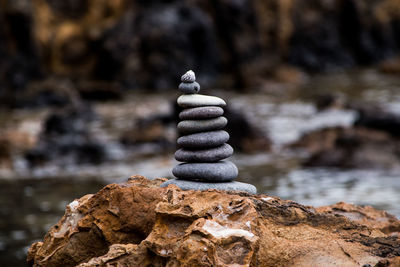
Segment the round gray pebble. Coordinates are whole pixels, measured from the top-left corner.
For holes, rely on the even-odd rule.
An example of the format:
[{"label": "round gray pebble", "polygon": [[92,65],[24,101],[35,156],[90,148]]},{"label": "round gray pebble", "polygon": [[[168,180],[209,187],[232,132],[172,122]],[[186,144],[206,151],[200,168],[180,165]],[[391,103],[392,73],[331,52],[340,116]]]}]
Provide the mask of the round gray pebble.
[{"label": "round gray pebble", "polygon": [[177,186],[183,190],[200,190],[202,191],[210,189],[214,189],[228,191],[243,191],[251,194],[255,194],[258,192],[257,191],[256,187],[250,184],[239,182],[234,181],[230,182],[216,183],[209,183],[190,181],[181,180],[175,179],[171,179],[161,184],[161,187],[166,187],[171,184],[177,185]]},{"label": "round gray pebble", "polygon": [[179,149],[179,150],[175,152],[175,159],[182,162],[216,162],[225,159],[229,157],[233,154],[233,149],[229,144],[225,144],[216,148],[196,150]]},{"label": "round gray pebble", "polygon": [[218,117],[223,115],[224,111],[221,107],[207,106],[205,107],[199,107],[195,108],[185,109],[181,112],[180,111],[179,117],[181,120],[200,119],[206,119]]},{"label": "round gray pebble", "polygon": [[182,163],[178,165],[173,168],[172,172],[174,176],[180,179],[200,181],[218,182],[222,182],[231,181],[236,178],[238,174],[238,170],[235,164],[229,161],[222,161],[214,163]]},{"label": "round gray pebble", "polygon": [[181,76],[181,81],[187,83],[191,83],[195,81],[196,80],[195,73],[191,70],[190,70],[185,73],[185,74]]},{"label": "round gray pebble", "polygon": [[177,128],[180,133],[185,134],[195,133],[202,132],[217,130],[219,130],[223,128],[227,125],[227,120],[226,118],[221,116],[216,118],[200,120],[185,120],[178,123]]},{"label": "round gray pebble", "polygon": [[187,148],[206,148],[219,146],[225,143],[229,140],[229,135],[226,131],[220,130],[216,131],[214,131],[197,133],[184,136],[180,137],[177,139],[177,143],[180,147]]},{"label": "round gray pebble", "polygon": [[193,82],[191,83],[181,83],[179,86],[179,90],[184,93],[187,94],[195,94],[199,92],[200,90],[200,86],[197,82]]}]

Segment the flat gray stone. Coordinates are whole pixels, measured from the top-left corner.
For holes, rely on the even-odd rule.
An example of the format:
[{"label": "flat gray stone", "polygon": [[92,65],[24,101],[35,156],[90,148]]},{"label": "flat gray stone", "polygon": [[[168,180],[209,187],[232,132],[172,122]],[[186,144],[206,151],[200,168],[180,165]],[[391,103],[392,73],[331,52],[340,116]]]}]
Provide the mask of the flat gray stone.
[{"label": "flat gray stone", "polygon": [[235,179],[238,174],[238,170],[235,164],[229,161],[222,161],[214,163],[182,163],[178,165],[173,168],[172,172],[174,176],[180,179],[189,180],[215,182],[222,182],[231,181]]},{"label": "flat gray stone", "polygon": [[186,94],[197,94],[200,90],[200,86],[197,82],[187,83],[182,82],[178,87],[180,91]]},{"label": "flat gray stone", "polygon": [[214,189],[228,191],[243,191],[251,194],[255,194],[258,192],[257,191],[256,187],[250,184],[239,182],[234,181],[230,182],[218,183],[209,183],[190,181],[174,179],[171,179],[161,184],[161,187],[166,187],[171,184],[177,185],[177,186],[183,190],[198,190],[202,191],[210,189]]},{"label": "flat gray stone", "polygon": [[185,108],[188,107],[192,107],[211,106],[218,106],[222,107],[226,106],[226,102],[222,99],[218,97],[205,95],[197,94],[184,94],[186,95],[181,95],[177,100],[178,105]]},{"label": "flat gray stone", "polygon": [[195,73],[191,70],[190,70],[185,73],[185,74],[181,76],[181,81],[186,83],[190,83],[195,81],[196,80]]},{"label": "flat gray stone", "polygon": [[223,115],[224,111],[221,107],[211,106],[204,106],[206,107],[201,107],[185,109],[181,112],[180,111],[179,117],[181,120],[200,119],[204,119],[215,118]]},{"label": "flat gray stone", "polygon": [[225,143],[229,140],[229,135],[226,131],[220,130],[216,131],[213,131],[197,133],[192,134],[183,136],[177,139],[177,143],[180,147],[185,148],[192,148],[203,149],[207,148],[220,146]]},{"label": "flat gray stone", "polygon": [[227,158],[233,155],[233,148],[228,144],[224,144],[221,146],[209,149],[194,150],[180,149],[175,152],[175,159],[182,162],[199,162],[197,163],[206,162],[216,162]]},{"label": "flat gray stone", "polygon": [[227,125],[227,121],[228,122],[226,118],[221,116],[216,118],[199,120],[184,120],[178,123],[177,128],[180,133],[185,134],[195,133],[202,132],[210,131],[219,130],[223,128]]}]

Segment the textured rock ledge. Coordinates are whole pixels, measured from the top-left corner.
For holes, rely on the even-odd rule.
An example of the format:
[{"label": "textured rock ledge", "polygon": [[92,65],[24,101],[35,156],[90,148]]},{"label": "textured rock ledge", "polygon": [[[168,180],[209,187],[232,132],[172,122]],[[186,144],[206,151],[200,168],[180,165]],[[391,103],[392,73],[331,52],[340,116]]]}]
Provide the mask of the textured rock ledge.
[{"label": "textured rock ledge", "polygon": [[158,187],[165,179],[149,180],[141,176],[133,176],[125,184],[110,184],[96,194],[84,196],[68,205],[65,214],[57,224],[51,228],[42,242],[33,243],[28,252],[28,264],[36,266],[225,266],[370,266],[400,266],[400,221],[385,212],[378,211],[368,207],[360,207],[343,203],[316,209],[293,202],[263,195],[249,195],[238,192],[224,192],[215,190],[201,191],[182,191],[173,185],[163,188]]}]

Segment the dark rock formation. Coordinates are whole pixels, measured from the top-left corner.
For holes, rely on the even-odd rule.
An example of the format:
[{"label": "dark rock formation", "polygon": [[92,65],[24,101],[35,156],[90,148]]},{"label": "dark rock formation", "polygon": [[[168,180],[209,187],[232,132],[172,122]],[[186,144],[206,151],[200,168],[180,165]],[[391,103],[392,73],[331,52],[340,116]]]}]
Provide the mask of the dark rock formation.
[{"label": "dark rock formation", "polygon": [[20,1],[19,4],[14,1],[1,1],[0,18],[0,56],[1,60],[0,65],[0,101],[6,105],[13,106],[19,93],[24,90],[28,83],[41,77],[42,75],[42,66],[37,47],[35,43],[36,39],[34,35],[32,25],[34,20],[33,16],[34,12],[30,1]]},{"label": "dark rock formation", "polygon": [[339,127],[331,127],[318,130],[304,134],[300,139],[290,146],[293,148],[304,148],[310,153],[310,157],[304,161],[304,165],[309,166],[322,166],[352,168],[376,168],[387,169],[400,168],[400,116],[385,109],[385,107],[375,103],[345,99],[343,95],[327,94],[316,97],[316,106],[318,110],[335,109],[345,109],[354,111],[356,115],[353,125],[347,128]]},{"label": "dark rock formation", "polygon": [[360,126],[371,129],[382,131],[387,133],[396,138],[400,138],[400,115],[391,113],[383,110],[378,111],[373,109],[367,110],[359,110],[359,116],[355,122],[355,126]]},{"label": "dark rock formation", "polygon": [[71,77],[77,89],[87,98],[118,98],[122,88],[133,88],[166,90],[174,88],[177,75],[190,67],[196,69],[204,86],[217,85],[233,88],[244,89],[259,85],[260,79],[287,63],[294,64],[305,70],[320,71],[374,63],[397,54],[400,46],[400,17],[396,0],[368,1],[362,4],[355,0],[320,1],[316,0],[286,1],[269,0],[265,1],[244,0],[240,1],[217,0],[213,1],[127,1],[78,1],[46,0],[23,1],[3,1],[0,13],[0,75],[2,82],[0,89],[0,99],[5,99],[13,106],[20,106],[18,95],[34,80],[51,77]]},{"label": "dark rock formation", "polygon": [[292,8],[294,12],[293,23],[293,34],[290,39],[290,43],[289,62],[305,67],[307,69],[314,71],[326,70],[349,66],[370,64],[377,61],[393,55],[397,48],[397,41],[396,32],[400,29],[396,25],[399,13],[395,15],[388,10],[394,7],[394,2],[388,1],[384,1],[380,3],[374,3],[371,1],[366,5],[361,5],[359,2],[351,0],[329,1],[328,2],[314,1],[304,1],[296,2]]},{"label": "dark rock formation", "polygon": [[28,151],[25,156],[32,168],[52,161],[53,163],[68,164],[98,164],[104,161],[107,157],[104,145],[100,142],[90,133],[88,124],[95,119],[94,114],[89,108],[84,107],[76,109],[68,109],[58,113],[50,114],[45,121],[43,129],[39,139],[35,147]]},{"label": "dark rock formation", "polygon": [[328,266],[332,265],[351,266],[398,266],[400,258],[399,220],[387,213],[377,211],[369,207],[363,208],[343,203],[317,209],[266,195],[249,195],[241,193],[212,190],[204,191],[182,191],[173,185],[163,189],[158,186],[166,179],[148,180],[140,176],[134,176],[127,183],[108,185],[96,194],[88,195],[74,201],[67,206],[65,214],[58,223],[51,228],[42,241],[34,243],[29,249],[28,262],[30,266],[99,266],[139,266],[151,264],[155,266],[225,266],[229,265],[256,266]]},{"label": "dark rock formation", "polygon": [[384,132],[369,129],[361,127],[347,128],[336,127],[338,128],[327,128],[306,134],[298,141],[290,146],[293,148],[305,148],[311,155],[304,163],[305,166],[322,166],[348,168],[380,168],[385,169],[400,168],[400,140],[394,138]]}]

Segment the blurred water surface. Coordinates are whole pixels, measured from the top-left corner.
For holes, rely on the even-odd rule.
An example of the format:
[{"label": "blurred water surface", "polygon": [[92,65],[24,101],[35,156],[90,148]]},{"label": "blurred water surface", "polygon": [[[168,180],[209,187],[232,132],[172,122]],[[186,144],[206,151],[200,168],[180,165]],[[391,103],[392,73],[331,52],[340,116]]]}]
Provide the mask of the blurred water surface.
[{"label": "blurred water surface", "polygon": [[[317,94],[337,92],[351,99],[377,102],[389,109],[400,114],[400,77],[384,75],[372,70],[358,71],[314,76],[300,89],[274,96],[269,93],[238,94],[215,89],[209,92],[222,95],[232,107],[242,111],[246,117],[270,137],[273,143],[272,151],[249,154],[236,153],[232,160],[238,165],[240,172],[239,180],[254,184],[260,193],[277,196],[309,205],[327,205],[342,201],[363,205],[370,205],[400,216],[400,172],[396,170],[346,170],[334,168],[304,168],[299,164],[306,155],[286,149],[285,145],[298,139],[303,133],[329,126],[350,126],[357,115],[351,111],[337,110],[318,113],[312,102],[313,97]],[[91,126],[98,137],[106,140],[115,160],[101,165],[65,166],[47,166],[31,171],[21,157],[15,172],[0,171],[0,261],[3,266],[23,266],[27,249],[32,242],[42,239],[44,234],[62,215],[66,205],[75,199],[90,193],[94,193],[107,183],[116,182],[124,182],[130,175],[140,174],[150,178],[163,177],[171,177],[171,169],[176,163],[172,154],[160,153],[153,155],[157,148],[151,145],[145,145],[138,151],[125,151],[117,139],[118,131],[131,127],[134,119],[152,114],[162,114],[172,111],[168,100],[174,100],[178,94],[129,95],[121,102],[96,104],[95,109],[103,118]],[[9,115],[3,115],[1,120],[27,120],[34,124],[33,129],[38,128],[39,116],[43,116],[42,111],[28,114],[21,112]],[[141,153],[142,157],[138,161],[136,153]]]}]

